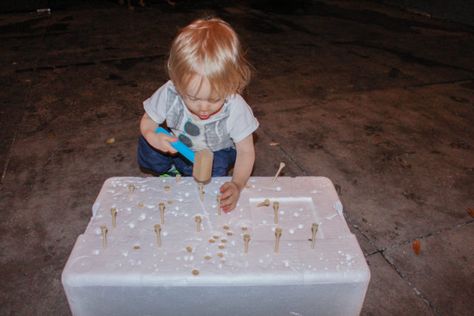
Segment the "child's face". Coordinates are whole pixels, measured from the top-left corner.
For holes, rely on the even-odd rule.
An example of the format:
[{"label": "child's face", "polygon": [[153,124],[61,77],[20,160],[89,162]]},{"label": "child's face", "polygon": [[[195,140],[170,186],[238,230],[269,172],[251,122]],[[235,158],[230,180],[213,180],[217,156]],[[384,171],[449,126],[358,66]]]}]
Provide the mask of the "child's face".
[{"label": "child's face", "polygon": [[222,107],[224,103],[224,98],[220,98],[213,94],[210,83],[206,78],[199,75],[193,76],[188,85],[183,92],[182,96],[187,107],[195,116],[201,120],[207,120],[213,115],[218,113]]}]

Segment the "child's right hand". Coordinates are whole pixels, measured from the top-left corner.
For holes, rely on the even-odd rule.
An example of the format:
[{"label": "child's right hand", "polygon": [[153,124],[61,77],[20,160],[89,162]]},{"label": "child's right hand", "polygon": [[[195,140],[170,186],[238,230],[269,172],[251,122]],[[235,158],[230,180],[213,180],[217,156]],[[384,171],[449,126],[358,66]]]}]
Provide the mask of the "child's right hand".
[{"label": "child's right hand", "polygon": [[155,133],[154,131],[150,131],[146,133],[145,138],[150,145],[159,150],[163,152],[171,153],[173,154],[177,152],[177,150],[172,147],[171,142],[175,142],[177,139],[176,137],[165,135],[167,134],[159,133]]}]

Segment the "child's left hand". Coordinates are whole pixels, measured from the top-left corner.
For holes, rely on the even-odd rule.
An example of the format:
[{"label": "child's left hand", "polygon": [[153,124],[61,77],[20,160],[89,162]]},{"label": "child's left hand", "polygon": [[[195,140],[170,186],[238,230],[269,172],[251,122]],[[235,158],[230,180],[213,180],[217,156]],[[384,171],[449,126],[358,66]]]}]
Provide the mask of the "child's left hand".
[{"label": "child's left hand", "polygon": [[235,208],[240,196],[240,190],[237,184],[233,182],[227,182],[222,185],[220,189],[221,195],[220,199],[221,203],[220,204],[223,211],[227,213],[231,211]]}]

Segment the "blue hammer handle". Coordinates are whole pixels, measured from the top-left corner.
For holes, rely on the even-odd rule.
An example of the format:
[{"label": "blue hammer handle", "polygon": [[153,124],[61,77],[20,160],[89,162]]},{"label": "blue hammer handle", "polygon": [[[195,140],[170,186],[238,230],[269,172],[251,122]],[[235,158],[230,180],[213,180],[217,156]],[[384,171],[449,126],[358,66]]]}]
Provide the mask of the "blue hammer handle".
[{"label": "blue hammer handle", "polygon": [[[178,140],[170,143],[172,146],[174,148],[181,154],[191,162],[194,163],[195,159],[195,155],[193,151],[187,146],[183,143]],[[161,127],[159,127],[154,131],[157,133],[163,133],[169,136],[175,137],[173,135],[165,129]]]}]

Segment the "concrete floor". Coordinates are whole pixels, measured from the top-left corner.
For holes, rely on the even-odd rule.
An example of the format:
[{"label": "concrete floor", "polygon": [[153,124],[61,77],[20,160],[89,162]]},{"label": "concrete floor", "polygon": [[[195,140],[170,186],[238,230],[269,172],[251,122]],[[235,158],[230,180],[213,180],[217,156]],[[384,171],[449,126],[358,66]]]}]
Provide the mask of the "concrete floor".
[{"label": "concrete floor", "polygon": [[[368,2],[337,1],[321,2],[303,1],[196,1],[186,0],[173,7],[158,1],[132,11],[111,1],[63,8],[46,17],[33,13],[0,14],[0,109],[1,113],[0,166],[1,176],[0,199],[0,315],[67,315],[69,310],[59,277],[77,236],[83,232],[91,215],[91,207],[104,180],[113,176],[144,176],[137,167],[135,153],[139,119],[143,112],[141,102],[166,80],[164,65],[169,45],[177,29],[197,17],[212,13],[229,21],[241,35],[256,71],[245,96],[261,123],[257,136],[257,157],[254,175],[272,176],[281,160],[287,163],[286,176],[328,176],[335,184],[344,205],[347,222],[358,239],[370,266],[372,277],[362,315],[472,315],[472,298],[474,294],[474,213],[474,172],[474,28],[430,19]],[[417,256],[412,249],[412,241],[421,240],[421,253]],[[115,137],[115,144],[105,144],[110,137]]]}]

